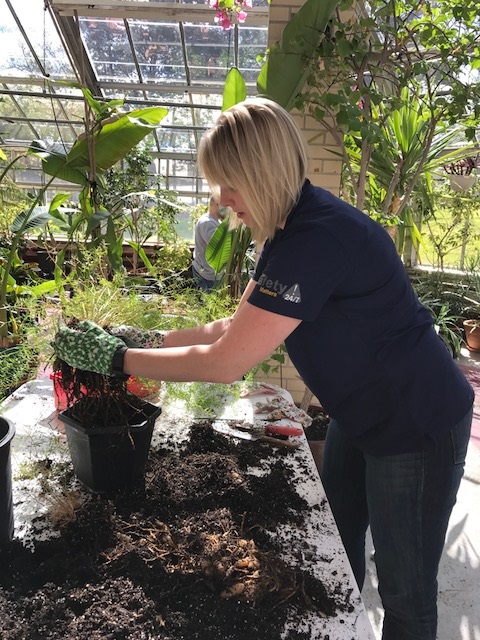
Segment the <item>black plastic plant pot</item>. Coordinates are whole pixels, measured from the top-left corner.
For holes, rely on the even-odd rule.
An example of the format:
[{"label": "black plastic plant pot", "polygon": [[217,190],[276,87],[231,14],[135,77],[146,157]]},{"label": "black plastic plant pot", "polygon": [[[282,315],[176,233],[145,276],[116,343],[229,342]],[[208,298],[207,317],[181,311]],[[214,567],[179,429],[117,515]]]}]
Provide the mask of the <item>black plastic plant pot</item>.
[{"label": "black plastic plant pot", "polygon": [[12,422],[6,418],[0,416],[0,548],[12,541],[14,530],[13,504],[12,491],[11,462],[10,444],[15,434],[15,428]]},{"label": "black plastic plant pot", "polygon": [[134,483],[143,478],[151,441],[155,421],[161,412],[161,408],[141,399],[135,399],[136,406],[126,417],[125,424],[101,426],[81,424],[73,415],[78,404],[88,400],[88,398],[79,401],[58,414],[64,425],[74,471],[77,478],[94,492],[106,492],[118,490]]}]

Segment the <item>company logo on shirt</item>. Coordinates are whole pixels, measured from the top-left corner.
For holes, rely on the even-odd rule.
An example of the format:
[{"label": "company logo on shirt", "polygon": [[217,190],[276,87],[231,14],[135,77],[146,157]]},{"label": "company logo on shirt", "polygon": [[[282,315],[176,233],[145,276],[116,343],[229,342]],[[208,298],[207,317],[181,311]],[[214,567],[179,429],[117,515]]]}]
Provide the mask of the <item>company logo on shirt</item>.
[{"label": "company logo on shirt", "polygon": [[263,273],[258,280],[258,284],[260,292],[273,297],[281,296],[284,300],[296,303],[301,303],[301,296],[299,284],[297,283],[288,288],[288,285],[284,285],[277,280],[273,280],[269,279],[267,274]]}]

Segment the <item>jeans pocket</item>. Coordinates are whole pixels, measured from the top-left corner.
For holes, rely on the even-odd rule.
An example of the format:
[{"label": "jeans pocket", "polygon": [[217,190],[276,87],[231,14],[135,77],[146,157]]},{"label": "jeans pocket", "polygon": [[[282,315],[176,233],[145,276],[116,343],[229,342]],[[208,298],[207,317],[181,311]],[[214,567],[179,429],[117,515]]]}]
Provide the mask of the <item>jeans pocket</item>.
[{"label": "jeans pocket", "polygon": [[454,464],[464,464],[465,462],[470,436],[473,413],[473,406],[468,414],[460,421],[457,424],[450,432],[452,441],[454,461]]}]

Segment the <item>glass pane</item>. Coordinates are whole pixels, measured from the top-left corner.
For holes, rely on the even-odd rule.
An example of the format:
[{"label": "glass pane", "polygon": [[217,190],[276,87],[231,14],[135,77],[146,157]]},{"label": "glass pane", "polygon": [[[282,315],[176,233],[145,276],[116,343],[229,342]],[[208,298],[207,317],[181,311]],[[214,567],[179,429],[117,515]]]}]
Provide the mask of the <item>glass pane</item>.
[{"label": "glass pane", "polygon": [[158,134],[161,150],[164,151],[189,152],[196,151],[196,142],[194,132],[190,130],[181,131],[170,129],[166,127],[162,127],[158,130]]},{"label": "glass pane", "polygon": [[20,31],[17,26],[9,9],[5,3],[1,1],[0,6],[0,32],[1,36],[0,57],[0,71],[1,75],[15,77],[38,77],[42,75],[40,70],[33,57]]},{"label": "glass pane", "polygon": [[131,82],[138,82],[139,78],[135,67],[123,20],[110,18],[91,18],[81,17],[80,22],[81,32],[90,55],[93,65],[98,77],[102,81]]},{"label": "glass pane", "polygon": [[184,24],[187,58],[192,84],[212,84],[223,85],[227,71],[234,63],[234,35],[233,30],[224,31],[221,27],[207,24]]},{"label": "glass pane", "polygon": [[131,20],[130,25],[134,47],[144,81],[154,81],[158,79],[162,79],[167,81],[186,82],[185,67],[181,43],[180,31],[178,23],[165,23]]},{"label": "glass pane", "polygon": [[262,64],[256,61],[257,56],[265,54],[267,46],[267,29],[263,28],[255,28],[239,27],[239,68],[243,76],[246,83],[253,83],[256,87],[256,81]]},{"label": "glass pane", "polygon": [[[40,138],[50,143],[55,141],[72,142],[83,129],[82,120],[84,116],[84,108],[83,101],[68,100],[68,98],[57,99],[48,94],[42,96],[43,85],[12,85],[8,87],[13,91],[18,91],[23,93],[16,96],[15,114],[12,110],[8,111],[12,116],[28,118],[35,131],[30,130],[29,138]],[[75,130],[64,122],[71,120]],[[51,121],[51,124],[44,122],[39,121]]]},{"label": "glass pane", "polygon": [[[61,78],[73,80],[75,76],[49,12],[44,9],[44,2],[19,0],[10,0],[15,11],[37,56],[46,72],[52,78],[57,79]],[[38,67],[35,62],[35,76]]]}]

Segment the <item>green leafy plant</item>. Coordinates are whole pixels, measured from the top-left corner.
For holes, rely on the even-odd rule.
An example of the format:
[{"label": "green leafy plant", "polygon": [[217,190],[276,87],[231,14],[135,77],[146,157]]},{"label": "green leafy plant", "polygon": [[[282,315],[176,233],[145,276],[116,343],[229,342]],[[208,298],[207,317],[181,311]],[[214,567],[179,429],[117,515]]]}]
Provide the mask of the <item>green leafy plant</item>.
[{"label": "green leafy plant", "polygon": [[244,286],[249,280],[249,270],[254,264],[254,257],[252,253],[252,242],[250,229],[242,225],[234,230],[230,229],[228,219],[224,219],[217,228],[211,238],[207,247],[205,256],[207,261],[217,274],[224,272],[222,283],[227,289],[231,296],[238,299],[241,295]]},{"label": "green leafy plant", "polygon": [[284,29],[280,41],[274,43],[267,53],[266,61],[263,65],[257,80],[257,87],[258,93],[275,101],[289,111],[294,107],[296,97],[303,87],[309,76],[310,71],[307,62],[314,57],[330,19],[338,4],[338,0],[307,0],[292,17]]},{"label": "green leafy plant", "polygon": [[463,342],[461,331],[458,325],[459,316],[453,315],[450,310],[449,305],[444,303],[437,299],[432,299],[424,298],[420,301],[429,309],[434,321],[434,327],[437,333],[455,359],[459,356]]},{"label": "green leafy plant", "polygon": [[[356,206],[367,213],[371,210],[402,218],[404,230],[414,229],[412,212],[407,211],[413,193],[421,177],[441,168],[446,164],[470,155],[473,146],[465,145],[465,140],[473,140],[480,113],[478,106],[480,82],[465,80],[465,70],[473,68],[480,52],[478,21],[480,9],[474,2],[468,2],[465,11],[458,11],[456,5],[445,0],[420,6],[412,0],[396,3],[376,0],[364,11],[347,0],[333,17],[313,55],[307,61],[311,68],[305,87],[294,102],[304,113],[313,116],[336,141],[341,148]],[[384,190],[380,209],[369,191],[371,175]],[[459,143],[464,146],[448,156],[443,154]]]},{"label": "green leafy plant", "polygon": [[152,236],[165,243],[176,242],[177,236],[175,228],[177,211],[184,209],[176,203],[177,193],[161,188],[160,177],[151,175],[149,171],[153,158],[150,152],[144,147],[138,145],[129,151],[121,162],[107,170],[105,174],[105,191],[104,202],[117,226],[117,234],[134,249],[132,272],[137,273],[139,269],[139,258],[151,273],[151,266],[142,247]]},{"label": "green leafy plant", "polygon": [[39,354],[37,345],[33,346],[26,341],[11,347],[0,350],[0,401],[4,399],[23,383],[35,376],[37,371]]},{"label": "green leafy plant", "polygon": [[[9,231],[3,251],[3,258],[0,262],[0,346],[7,347],[19,340],[18,326],[13,317],[15,306],[20,296],[30,295],[38,298],[56,289],[56,284],[50,281],[19,284],[13,275],[22,263],[18,252],[19,246],[28,231],[40,228],[46,224],[58,210],[68,196],[67,194],[58,194],[48,206],[42,204],[43,199],[54,178],[53,178],[35,195],[27,199],[25,208],[15,218],[9,227]],[[13,166],[28,154],[36,154],[38,146],[32,144],[27,153],[16,157],[5,167],[0,175],[0,186],[3,180],[7,179],[8,173]]]},{"label": "green leafy plant", "polygon": [[125,104],[123,100],[102,101],[96,100],[88,89],[80,87],[84,95],[86,112],[85,121],[85,132],[79,136],[69,151],[62,151],[57,148],[47,149],[46,145],[39,142],[37,156],[41,159],[44,173],[83,186],[79,197],[80,209],[75,216],[67,216],[61,211],[57,211],[55,217],[57,224],[67,235],[68,241],[65,247],[58,253],[55,275],[57,282],[61,281],[63,264],[66,255],[77,247],[76,236],[81,228],[89,249],[103,243],[106,247],[112,271],[123,270],[122,251],[123,228],[117,229],[115,218],[102,202],[105,188],[104,174],[157,127],[168,112],[165,108],[153,107],[126,112],[119,109]]}]

